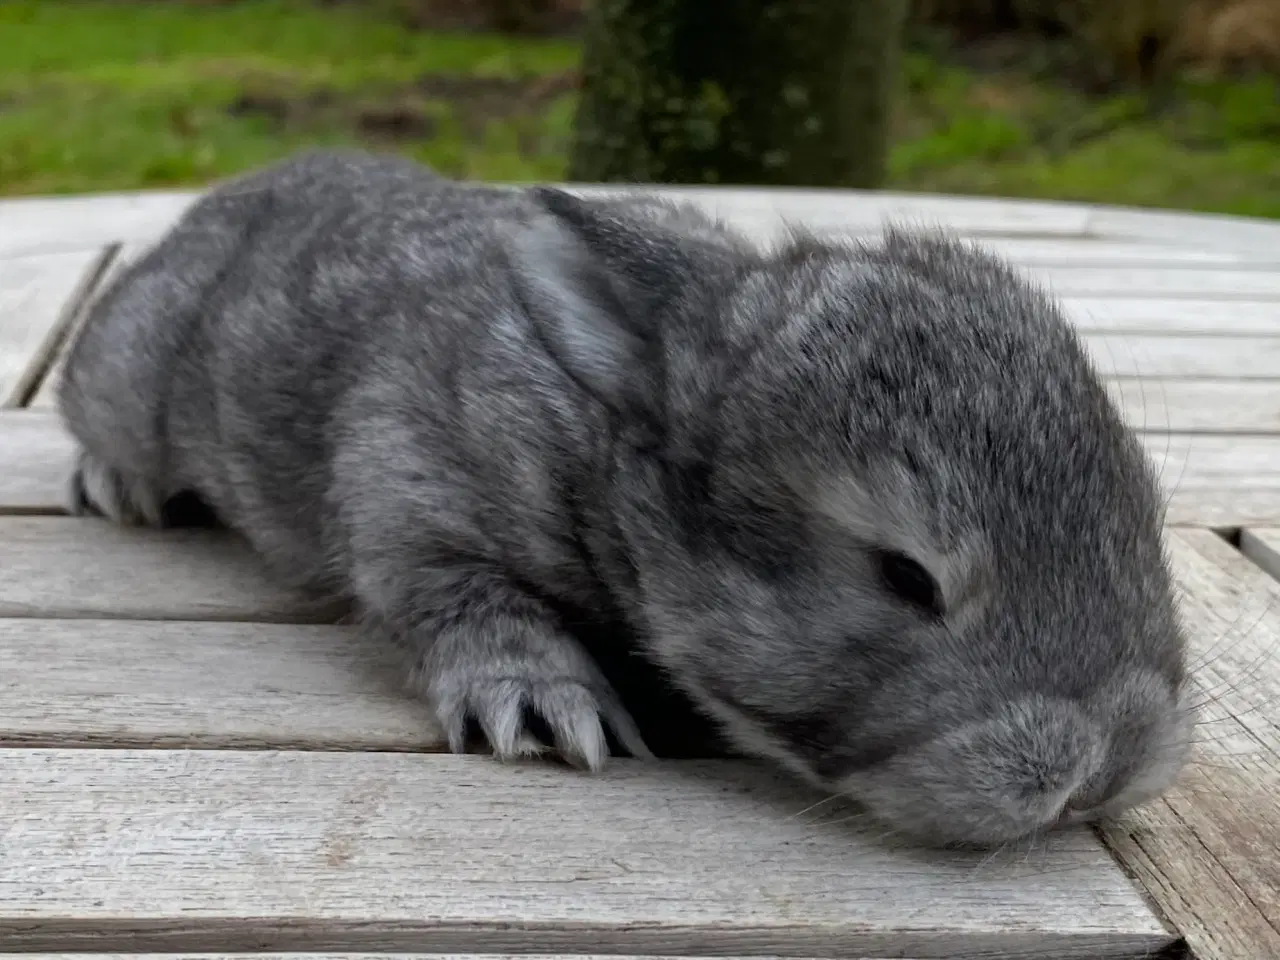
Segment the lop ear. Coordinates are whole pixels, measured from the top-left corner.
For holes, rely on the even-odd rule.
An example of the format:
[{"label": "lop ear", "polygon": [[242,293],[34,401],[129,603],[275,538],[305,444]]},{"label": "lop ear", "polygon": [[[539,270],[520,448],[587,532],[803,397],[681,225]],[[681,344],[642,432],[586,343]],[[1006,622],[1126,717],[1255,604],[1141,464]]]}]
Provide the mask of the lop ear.
[{"label": "lop ear", "polygon": [[515,230],[508,245],[516,291],[545,344],[560,365],[586,389],[615,410],[648,419],[657,416],[661,383],[661,344],[655,316],[655,287],[638,281],[637,265],[653,268],[654,238],[637,223],[629,223],[605,207],[548,187],[531,190],[540,210]]}]

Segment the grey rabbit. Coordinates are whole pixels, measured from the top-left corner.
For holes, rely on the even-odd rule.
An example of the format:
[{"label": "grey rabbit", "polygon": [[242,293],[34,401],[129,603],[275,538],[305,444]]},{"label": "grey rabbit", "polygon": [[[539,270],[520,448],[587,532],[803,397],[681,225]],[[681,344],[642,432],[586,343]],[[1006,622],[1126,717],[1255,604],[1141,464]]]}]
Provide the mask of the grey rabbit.
[{"label": "grey rabbit", "polygon": [[858,799],[882,824],[925,843],[989,846],[1118,812],[1164,792],[1185,761],[1193,718],[1186,649],[1162,538],[1163,505],[1152,464],[1115,409],[1077,336],[1054,301],[998,258],[941,231],[889,228],[876,240],[823,239],[796,228],[768,247],[687,206],[647,197],[582,197],[551,186],[507,188],[450,180],[406,159],[342,150],[308,152],[214,186],[98,300],[70,354],[58,402],[81,451],[72,507],[126,523],[160,525],[170,499],[191,494],[247,539],[285,583],[346,601],[411,652],[410,685],[431,703],[455,752],[475,720],[500,759],[539,751],[528,717],[544,720],[562,757],[595,771],[607,761],[606,729],[635,757],[651,756],[631,716],[562,612],[573,609],[635,631],[645,655],[745,754],[775,761],[813,785]]}]

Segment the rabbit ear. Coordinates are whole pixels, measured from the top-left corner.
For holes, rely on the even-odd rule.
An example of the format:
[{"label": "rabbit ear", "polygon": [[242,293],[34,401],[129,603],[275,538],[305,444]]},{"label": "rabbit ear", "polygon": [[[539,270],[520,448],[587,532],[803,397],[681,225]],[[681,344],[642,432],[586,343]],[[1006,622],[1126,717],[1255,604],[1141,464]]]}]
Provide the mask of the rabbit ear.
[{"label": "rabbit ear", "polygon": [[[602,401],[618,411],[647,418],[656,416],[661,377],[660,343],[653,314],[663,269],[653,258],[654,238],[636,224],[628,224],[596,205],[551,188],[537,188],[532,191],[542,210],[517,229],[508,248],[517,292],[544,342],[565,370]],[[648,271],[654,274],[653,283],[645,282]]]}]

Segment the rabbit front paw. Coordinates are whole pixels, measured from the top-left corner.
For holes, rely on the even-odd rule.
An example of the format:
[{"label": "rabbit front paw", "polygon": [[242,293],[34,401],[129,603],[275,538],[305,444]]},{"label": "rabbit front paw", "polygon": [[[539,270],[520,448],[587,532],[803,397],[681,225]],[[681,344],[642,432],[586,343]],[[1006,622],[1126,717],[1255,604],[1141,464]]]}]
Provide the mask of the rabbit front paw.
[{"label": "rabbit front paw", "polygon": [[[633,756],[647,758],[652,756],[627,710],[587,652],[574,639],[561,634],[530,631],[530,635],[498,644],[468,644],[456,636],[439,638],[423,667],[422,686],[444,729],[451,751],[464,752],[468,719],[477,721],[495,755],[503,760],[542,754],[546,749],[528,728],[525,711],[531,711],[543,720],[554,737],[556,750],[570,763],[598,772],[604,765],[608,754],[605,724]],[[492,657],[494,646],[499,646],[506,655]]]},{"label": "rabbit front paw", "polygon": [[153,489],[143,481],[127,477],[120,471],[86,451],[80,450],[69,484],[67,510],[74,516],[99,515],[122,525],[158,527],[162,525],[162,502]]}]

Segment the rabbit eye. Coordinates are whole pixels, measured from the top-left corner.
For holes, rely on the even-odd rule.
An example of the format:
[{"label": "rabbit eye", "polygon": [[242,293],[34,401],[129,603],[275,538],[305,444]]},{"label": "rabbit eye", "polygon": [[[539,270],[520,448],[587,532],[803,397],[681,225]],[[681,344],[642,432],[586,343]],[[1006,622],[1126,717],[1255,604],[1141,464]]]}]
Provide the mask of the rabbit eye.
[{"label": "rabbit eye", "polygon": [[937,582],[921,564],[902,553],[887,551],[879,553],[880,572],[886,584],[899,598],[936,616],[943,615],[941,593]]}]

